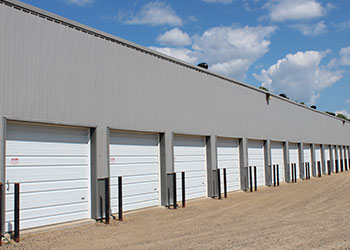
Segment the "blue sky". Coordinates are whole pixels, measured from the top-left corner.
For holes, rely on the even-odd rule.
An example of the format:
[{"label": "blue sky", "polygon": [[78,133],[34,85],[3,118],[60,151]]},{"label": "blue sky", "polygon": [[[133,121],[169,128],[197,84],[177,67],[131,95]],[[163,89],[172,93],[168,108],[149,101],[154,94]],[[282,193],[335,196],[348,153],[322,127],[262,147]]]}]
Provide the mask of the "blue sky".
[{"label": "blue sky", "polygon": [[262,85],[277,94],[284,93],[294,100],[316,105],[319,110],[326,111],[341,112],[350,118],[350,0],[329,1],[317,0],[181,0],[173,1],[123,0],[22,0],[24,2],[125,39],[194,64],[207,61],[210,70],[258,87]]}]

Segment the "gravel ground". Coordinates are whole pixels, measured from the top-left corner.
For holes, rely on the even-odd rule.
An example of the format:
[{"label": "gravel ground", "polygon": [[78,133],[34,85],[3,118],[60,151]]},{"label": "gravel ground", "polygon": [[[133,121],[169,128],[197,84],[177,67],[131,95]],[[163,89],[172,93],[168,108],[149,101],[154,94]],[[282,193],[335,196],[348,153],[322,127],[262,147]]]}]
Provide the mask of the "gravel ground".
[{"label": "gravel ground", "polygon": [[22,235],[21,242],[8,244],[3,249],[151,249],[350,249],[350,239],[348,233],[350,229],[350,171],[320,178],[314,178],[309,181],[300,181],[296,184],[282,184],[277,188],[262,187],[255,193],[236,192],[228,194],[228,199],[219,200],[209,199],[204,199],[188,202],[185,209],[170,210],[163,208],[148,209],[132,213],[126,213],[123,222],[114,221],[109,225],[97,223],[43,233],[38,233],[31,235]]}]

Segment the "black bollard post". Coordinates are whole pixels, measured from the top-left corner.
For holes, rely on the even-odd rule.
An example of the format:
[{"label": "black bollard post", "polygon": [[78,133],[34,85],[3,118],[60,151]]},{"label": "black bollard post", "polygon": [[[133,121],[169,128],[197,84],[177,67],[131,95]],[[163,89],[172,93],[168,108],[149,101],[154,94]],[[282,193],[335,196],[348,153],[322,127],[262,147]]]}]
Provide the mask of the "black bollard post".
[{"label": "black bollard post", "polygon": [[223,169],[223,173],[224,177],[223,175],[224,179],[224,198],[227,198],[227,181],[226,168]]},{"label": "black bollard post", "polygon": [[292,183],[294,183],[294,165],[292,162],[291,167],[291,178],[292,176],[291,180],[292,178]]},{"label": "black bollard post", "polygon": [[15,242],[19,242],[20,240],[20,185],[19,183],[15,183],[14,198],[14,240]]},{"label": "black bollard post", "polygon": [[184,209],[186,205],[185,196],[185,173],[183,170],[182,175],[182,206]]},{"label": "black bollard post", "polygon": [[110,191],[109,182],[109,178],[105,178],[105,223],[108,224],[109,224],[110,220],[110,196],[109,189]]},{"label": "black bollard post", "polygon": [[[2,202],[2,197],[3,189],[3,185],[0,181],[0,224],[3,220],[2,213],[2,204],[1,206]],[[0,246],[2,246],[2,230],[0,233],[1,234],[0,239]],[[0,227],[1,229],[1,224]]]},{"label": "black bollard post", "polygon": [[121,221],[123,220],[123,201],[122,184],[122,176],[119,176],[118,179],[118,220]]},{"label": "black bollard post", "polygon": [[321,176],[321,162],[319,161],[317,163],[318,175],[319,179]]},{"label": "black bollard post", "polygon": [[174,209],[177,209],[177,191],[176,178],[176,174],[174,171],[173,176],[173,197],[174,205]]},{"label": "black bollard post", "polygon": [[252,168],[253,167],[249,166],[249,173],[250,187],[250,192],[253,192],[253,188],[252,177]]},{"label": "black bollard post", "polygon": [[295,162],[294,164],[294,172],[295,176],[294,180],[295,178],[295,183],[297,183],[297,170],[296,172],[297,168],[297,164]]},{"label": "black bollard post", "polygon": [[277,178],[277,186],[279,186],[279,166],[277,163],[276,167],[277,173],[276,172]]},{"label": "black bollard post", "polygon": [[273,165],[273,177],[274,187],[276,187],[276,167],[277,166]]},{"label": "black bollard post", "polygon": [[221,199],[221,182],[220,169],[217,169],[217,178],[218,184],[217,182],[218,186],[218,199]]},{"label": "black bollard post", "polygon": [[257,170],[255,165],[254,167],[254,177],[255,191],[257,191]]}]

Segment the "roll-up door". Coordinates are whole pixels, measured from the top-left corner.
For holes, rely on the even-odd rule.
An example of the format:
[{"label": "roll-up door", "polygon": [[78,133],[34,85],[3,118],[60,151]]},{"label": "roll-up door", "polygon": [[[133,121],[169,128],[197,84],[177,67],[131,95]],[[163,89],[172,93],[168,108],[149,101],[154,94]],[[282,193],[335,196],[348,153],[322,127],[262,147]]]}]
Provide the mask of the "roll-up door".
[{"label": "roll-up door", "polygon": [[261,186],[265,185],[265,177],[264,164],[265,166],[264,159],[264,150],[263,141],[249,140],[248,143],[248,166],[252,166],[252,167],[256,166],[257,170],[257,186]]},{"label": "roll-up door", "polygon": [[[310,144],[304,144],[304,151],[303,149],[304,153],[304,167],[306,167],[306,163],[309,163],[310,169],[310,178],[312,175],[312,168],[311,157],[311,153]],[[306,175],[306,171],[305,169],[305,173]]]},{"label": "roll-up door", "polygon": [[[284,164],[283,147],[283,143],[281,142],[271,142],[271,155],[272,165],[276,165],[276,167],[279,166],[279,180],[280,182],[284,182]],[[272,173],[271,177],[272,175],[273,177],[273,172]],[[272,170],[273,171],[273,168],[271,168]]]},{"label": "roll-up door", "polygon": [[341,167],[342,157],[342,150],[341,146],[337,146],[337,150],[338,160],[339,171],[341,171]]},{"label": "roll-up door", "polygon": [[206,197],[207,192],[207,188],[206,165],[206,157],[205,138],[201,137],[183,136],[177,135],[174,138],[174,167],[177,174],[178,184],[177,183],[178,193],[178,200],[181,200],[181,181],[181,172],[184,171],[185,173],[185,183],[186,199],[191,199],[203,197]]},{"label": "roll-up door", "polygon": [[333,158],[333,162],[332,167],[333,165],[332,169],[332,172],[336,172],[336,155],[335,151],[336,153],[335,146],[333,146],[331,150],[332,158]]},{"label": "roll-up door", "polygon": [[298,148],[298,144],[294,143],[290,143],[289,146],[289,153],[290,161],[290,165],[292,164],[296,164],[296,174],[298,180],[300,176],[299,171],[299,157]]},{"label": "roll-up door", "polygon": [[89,188],[90,184],[89,178],[90,174],[90,153],[89,130],[85,129],[20,123],[7,123],[6,136],[6,231],[13,231],[14,183],[16,182],[20,183],[20,228],[25,229],[83,219],[90,217],[90,192]]},{"label": "roll-up door", "polygon": [[325,146],[325,150],[324,148],[325,152],[325,158],[326,164],[329,159],[330,161],[330,147],[329,146]]},{"label": "roll-up door", "polygon": [[119,132],[110,132],[110,174],[111,196],[111,207],[112,213],[118,212],[118,177],[121,176],[123,185],[123,211],[127,211],[159,205],[159,151],[158,134],[150,134]]},{"label": "roll-up door", "polygon": [[330,149],[330,148],[327,144],[324,149],[325,158],[324,156],[325,164],[325,173],[328,173],[328,161],[330,161],[330,152],[331,154]]},{"label": "roll-up door", "polygon": [[[230,139],[218,138],[217,145],[218,168],[221,169],[226,168],[227,180],[227,190],[230,191],[240,190],[239,165],[239,157],[238,140],[234,139]],[[222,186],[221,184],[222,189],[224,187],[223,182],[223,178],[221,178]]]},{"label": "roll-up door", "polygon": [[321,150],[320,145],[315,145],[315,160],[316,172],[318,176],[318,161],[320,164],[320,168],[321,168],[320,170],[322,174],[321,154]]}]

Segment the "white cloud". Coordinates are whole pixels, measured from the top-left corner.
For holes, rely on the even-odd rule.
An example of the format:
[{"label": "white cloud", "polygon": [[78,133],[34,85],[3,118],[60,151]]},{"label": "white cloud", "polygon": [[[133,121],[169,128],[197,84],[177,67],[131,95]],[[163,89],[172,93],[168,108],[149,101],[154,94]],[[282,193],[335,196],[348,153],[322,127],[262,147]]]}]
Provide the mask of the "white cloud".
[{"label": "white cloud", "polygon": [[346,110],[339,110],[341,111],[336,111],[335,113],[336,115],[341,114],[345,115],[349,120],[350,116],[350,113]]},{"label": "white cloud", "polygon": [[168,31],[161,35],[157,37],[158,42],[164,45],[179,46],[186,46],[191,45],[192,42],[190,36],[186,33],[182,31],[178,28],[175,28]]},{"label": "white cloud", "polygon": [[240,80],[244,79],[247,72],[252,64],[258,59],[268,52],[270,43],[268,37],[277,29],[272,26],[244,27],[240,28],[236,27],[226,27],[222,26],[209,29],[201,35],[197,35],[192,38],[193,42],[192,49],[178,48],[171,48],[167,47],[163,48],[155,47],[150,48],[165,54],[193,64],[200,62],[205,62],[209,64],[209,69],[217,73]]},{"label": "white cloud", "polygon": [[179,17],[171,7],[171,6],[162,2],[150,2],[142,7],[140,11],[135,14],[130,12],[120,11],[118,14],[118,19],[122,22],[128,24],[139,24],[155,26],[160,25],[181,26],[183,23],[182,19]]},{"label": "white cloud", "polygon": [[348,65],[346,66],[350,65],[350,47],[345,47],[341,49],[339,53],[340,57],[339,63],[342,65]]},{"label": "white cloud", "polygon": [[162,48],[158,47],[150,47],[150,49],[152,49],[169,56],[174,57],[180,60],[193,64],[198,61],[198,59],[193,51],[189,49],[183,48],[172,48],[166,47]]},{"label": "white cloud", "polygon": [[210,3],[218,3],[227,4],[232,3],[232,0],[202,0],[203,2]]},{"label": "white cloud", "polygon": [[315,0],[276,0],[271,2],[269,6],[270,10],[270,14],[269,16],[272,21],[277,21],[279,22],[289,20],[303,20],[317,18],[325,15],[326,11],[324,7],[320,3]]},{"label": "white cloud", "polygon": [[308,36],[312,36],[312,37],[320,35],[326,33],[327,26],[326,25],[324,22],[325,21],[321,21],[315,24],[299,24],[291,25],[291,27],[296,29],[300,31],[303,35]]},{"label": "white cloud", "polygon": [[334,27],[339,28],[337,29],[342,30],[349,29],[350,27],[350,18],[349,20],[342,22],[338,24],[334,24]]},{"label": "white cloud", "polygon": [[269,26],[249,27],[247,26],[242,28],[228,27],[215,27],[206,31],[200,36],[195,36],[194,39],[193,48],[197,53],[199,58],[209,64],[211,70],[224,75],[236,78],[240,80],[244,79],[246,73],[251,65],[259,58],[269,51],[270,41],[266,39],[275,31],[276,27]]},{"label": "white cloud", "polygon": [[65,1],[69,4],[73,4],[77,5],[81,7],[84,7],[90,4],[92,4],[96,1],[94,0],[67,0]]},{"label": "white cloud", "polygon": [[278,60],[276,64],[270,66],[267,70],[263,69],[260,74],[254,74],[255,78],[260,81],[261,81],[263,86],[276,93],[286,93],[292,100],[303,101],[309,104],[315,104],[320,95],[320,91],[331,86],[343,77],[343,71],[331,71],[324,66],[320,65],[322,58],[329,52],[307,51],[305,52],[298,52],[294,54],[288,54],[285,58]]}]

